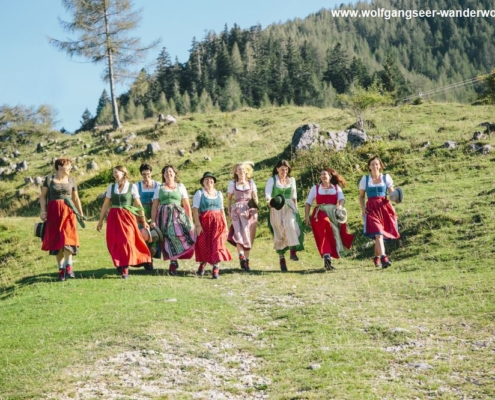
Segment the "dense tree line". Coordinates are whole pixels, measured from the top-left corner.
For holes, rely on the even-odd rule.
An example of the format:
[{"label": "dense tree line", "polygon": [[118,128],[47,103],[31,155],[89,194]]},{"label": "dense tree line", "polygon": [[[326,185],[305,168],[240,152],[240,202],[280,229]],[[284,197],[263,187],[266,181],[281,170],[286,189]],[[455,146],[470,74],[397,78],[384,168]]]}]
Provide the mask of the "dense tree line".
[{"label": "dense tree line", "polygon": [[[323,9],[305,18],[272,25],[263,30],[259,25],[242,30],[237,24],[218,33],[209,31],[200,42],[193,38],[188,59],[184,64],[172,59],[165,48],[158,54],[155,71],[142,70],[127,92],[119,97],[119,114],[124,121],[145,118],[159,113],[182,114],[193,112],[206,112],[214,108],[230,111],[243,106],[258,107],[289,104],[323,107],[338,104],[338,95],[348,93],[355,85],[365,89],[375,84],[397,101],[412,94],[462,81],[490,71],[495,63],[494,23],[492,18],[377,18],[332,18],[331,10]],[[389,1],[379,0],[372,3],[360,2],[350,5],[341,5],[339,9],[399,9],[404,10],[437,9],[491,9],[489,0],[394,0]],[[443,92],[435,100],[458,101],[473,101],[482,90],[478,85]],[[98,108],[94,117],[87,110],[85,122],[100,123],[111,123],[108,95],[104,92],[98,103]]]}]

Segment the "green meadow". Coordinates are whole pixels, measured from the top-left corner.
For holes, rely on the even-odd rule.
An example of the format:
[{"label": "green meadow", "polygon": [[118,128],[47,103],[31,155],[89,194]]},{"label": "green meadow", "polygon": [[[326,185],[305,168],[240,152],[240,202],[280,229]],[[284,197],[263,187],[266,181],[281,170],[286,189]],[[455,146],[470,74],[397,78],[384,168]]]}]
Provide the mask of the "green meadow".
[{"label": "green meadow", "polygon": [[[0,181],[0,399],[489,399],[495,397],[495,249],[495,185],[493,179],[495,153],[482,154],[471,149],[471,144],[495,144],[494,136],[472,141],[473,132],[485,129],[477,125],[493,118],[493,107],[428,103],[380,109],[371,114],[367,134],[374,138],[359,148],[338,152],[317,150],[292,155],[288,149],[295,128],[317,122],[321,132],[344,130],[354,122],[343,110],[288,107],[240,110],[232,113],[193,114],[179,117],[177,125],[155,127],[154,119],[110,133],[120,143],[102,140],[105,134],[88,132],[71,136],[47,132],[3,134],[0,145],[6,156],[17,149],[22,154],[14,161],[28,160],[29,169]],[[260,194],[278,158],[289,157],[298,186],[299,207],[302,214],[306,197],[324,165],[337,169],[347,180],[346,194],[349,230],[356,235],[352,250],[335,262],[336,272],[325,272],[310,231],[306,232],[305,247],[298,262],[288,261],[289,273],[281,274],[266,222],[267,208],[262,201],[257,239],[251,254],[251,273],[241,272],[234,247],[228,246],[235,259],[222,265],[219,281],[196,276],[197,265],[193,260],[181,261],[177,276],[168,276],[168,262],[155,261],[155,272],[131,268],[129,280],[122,280],[116,273],[105,245],[105,234],[95,229],[102,201],[97,198],[111,181],[112,166],[124,164],[137,181],[139,164],[145,160],[154,167],[154,178],[158,180],[162,166],[171,163],[179,169],[179,177],[192,196],[204,171],[212,171],[218,177],[217,188],[226,191],[233,163],[249,159],[255,163],[254,177]],[[27,176],[44,176],[52,170],[52,158],[73,157],[82,205],[89,219],[86,229],[79,229],[81,247],[74,263],[76,279],[58,283],[55,260],[40,250],[41,243],[31,232],[39,214],[39,188],[24,183]],[[385,244],[394,265],[386,270],[374,269],[372,242],[363,237],[357,185],[370,155],[380,155],[396,184],[404,189],[404,202],[396,206],[402,239]],[[132,154],[157,141],[162,151],[133,160]],[[136,136],[128,153],[116,154],[115,149],[133,132]],[[93,160],[99,165],[98,171],[86,171],[86,165]],[[457,142],[455,150],[443,147],[448,140]],[[40,141],[45,151],[35,152]]]}]

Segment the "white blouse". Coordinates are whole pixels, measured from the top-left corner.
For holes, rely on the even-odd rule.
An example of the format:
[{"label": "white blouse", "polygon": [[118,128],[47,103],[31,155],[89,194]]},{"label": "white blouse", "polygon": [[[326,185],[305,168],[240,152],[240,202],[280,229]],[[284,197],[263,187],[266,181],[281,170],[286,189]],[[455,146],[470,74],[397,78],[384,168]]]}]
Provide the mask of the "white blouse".
[{"label": "white blouse", "polygon": [[[237,190],[245,191],[249,189],[249,185],[246,187],[237,185],[237,182],[231,181],[229,181],[227,193],[229,194],[233,194],[234,192],[234,183]],[[257,192],[257,188],[255,183],[252,179],[249,181],[252,189],[252,192]]]},{"label": "white blouse", "polygon": [[311,189],[309,193],[308,197],[306,201],[306,204],[312,205],[313,201],[316,199],[317,189],[318,186],[318,194],[321,195],[333,195],[337,194],[337,201],[341,200],[345,200],[343,192],[339,185],[335,185],[331,184],[333,185],[328,189],[325,189],[320,186],[322,185],[314,185]]},{"label": "white blouse", "polygon": [[[383,186],[383,176],[384,175],[380,174],[380,183],[376,184],[373,184],[371,176],[369,177],[368,182],[368,186],[370,187]],[[387,188],[392,187],[393,187],[393,181],[389,174],[385,174],[385,180],[386,186]],[[366,175],[361,178],[359,185],[359,189],[362,190],[366,190]]]},{"label": "white blouse", "polygon": [[[286,188],[291,187],[291,194],[290,198],[295,200],[297,203],[297,193],[295,179],[292,177],[289,178],[289,184],[285,185],[281,184],[278,175],[275,175],[275,179],[276,181],[275,183],[277,188]],[[267,201],[270,201],[273,189],[274,180],[271,176],[267,181],[265,189],[265,196]]]},{"label": "white blouse", "polygon": [[[130,183],[129,181],[126,181],[123,186],[123,188],[121,192],[118,191],[118,184],[110,184],[107,189],[106,196],[106,197],[111,199],[112,195],[112,186],[115,186],[114,193],[117,194],[125,194],[127,193],[129,189]],[[140,197],[138,189],[136,185],[132,183],[131,188],[132,199],[139,199]]]},{"label": "white blouse", "polygon": [[193,198],[193,203],[192,208],[196,208],[199,209],[202,195],[204,194],[204,196],[211,199],[215,199],[219,196],[221,200],[222,207],[223,209],[223,196],[222,192],[217,190],[217,195],[213,196],[209,196],[204,189],[199,189],[201,190],[197,190]]}]

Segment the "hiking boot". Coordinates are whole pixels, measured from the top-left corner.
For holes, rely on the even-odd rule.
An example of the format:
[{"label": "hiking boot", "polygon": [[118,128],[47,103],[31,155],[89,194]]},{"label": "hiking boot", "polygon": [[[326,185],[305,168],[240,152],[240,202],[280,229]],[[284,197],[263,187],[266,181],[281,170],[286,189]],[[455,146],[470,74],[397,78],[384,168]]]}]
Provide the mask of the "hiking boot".
[{"label": "hiking boot", "polygon": [[286,272],[288,271],[286,261],[284,257],[280,258],[280,268],[282,272]]},{"label": "hiking boot", "polygon": [[212,279],[219,279],[219,268],[217,266],[213,266],[212,273]]},{"label": "hiking boot", "polygon": [[245,262],[245,269],[243,269],[247,272],[250,272],[249,259],[246,259]]},{"label": "hiking boot", "polygon": [[393,264],[392,263],[389,259],[388,256],[384,255],[380,257],[381,263],[382,268],[384,269],[389,267]]},{"label": "hiking boot", "polygon": [[66,280],[65,271],[66,273],[65,268],[59,268],[58,275],[58,281],[64,281]]},{"label": "hiking boot", "polygon": [[240,266],[242,270],[246,270],[246,260],[244,256],[239,256],[240,264]]},{"label": "hiking boot", "polygon": [[379,268],[380,266],[381,268],[381,264],[380,257],[376,256],[373,258],[374,266]]},{"label": "hiking boot", "polygon": [[324,266],[325,270],[330,271],[335,269],[332,264],[331,257],[329,256],[325,257],[324,258]]},{"label": "hiking boot", "polygon": [[298,258],[296,250],[290,250],[290,259],[293,261],[299,261],[299,258]]},{"label": "hiking boot", "polygon": [[200,263],[199,267],[198,268],[197,275],[202,276],[204,276],[204,272],[205,266],[206,263]]},{"label": "hiking boot", "polygon": [[74,273],[71,265],[70,264],[66,266],[66,276],[69,278],[75,278],[75,273]]},{"label": "hiking boot", "polygon": [[128,274],[128,267],[120,267],[121,269],[122,275],[122,279],[127,279],[129,275]]},{"label": "hiking boot", "polygon": [[144,265],[144,269],[148,271],[152,271],[154,270],[153,263],[145,263]]},{"label": "hiking boot", "polygon": [[171,262],[169,268],[169,275],[174,276],[176,275],[176,271],[178,268],[178,262],[174,260],[172,261]]}]

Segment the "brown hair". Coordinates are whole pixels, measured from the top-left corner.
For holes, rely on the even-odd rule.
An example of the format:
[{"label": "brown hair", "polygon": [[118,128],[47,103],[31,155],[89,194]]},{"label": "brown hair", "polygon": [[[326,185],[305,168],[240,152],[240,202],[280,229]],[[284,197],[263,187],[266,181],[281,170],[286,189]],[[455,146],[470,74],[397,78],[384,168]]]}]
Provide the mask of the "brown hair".
[{"label": "brown hair", "polygon": [[140,173],[141,173],[146,170],[150,170],[148,171],[152,172],[152,168],[150,164],[144,163],[142,164],[141,165],[139,169]]},{"label": "brown hair", "polygon": [[60,166],[64,166],[68,164],[71,164],[72,162],[70,159],[66,158],[60,158],[56,160],[55,159],[54,166],[56,171],[58,171],[58,167]]},{"label": "brown hair", "polygon": [[165,179],[164,175],[167,169],[170,168],[174,171],[175,175],[175,182],[178,182],[178,171],[174,166],[170,165],[167,165],[163,167],[161,172],[162,182],[163,183],[165,183]]},{"label": "brown hair", "polygon": [[288,177],[291,177],[291,168],[289,162],[286,160],[279,160],[276,165],[273,169],[272,174],[274,176],[278,174],[277,168],[279,168],[282,166],[284,166],[288,168]]},{"label": "brown hair", "polygon": [[382,171],[385,167],[385,166],[381,159],[377,156],[375,155],[369,159],[367,164],[368,170],[370,169],[370,165],[372,161],[377,160],[379,161]]},{"label": "brown hair", "polygon": [[347,185],[346,181],[341,175],[337,173],[337,171],[331,168],[325,168],[321,171],[327,171],[330,175],[330,182],[334,185],[338,185],[343,188]]}]

